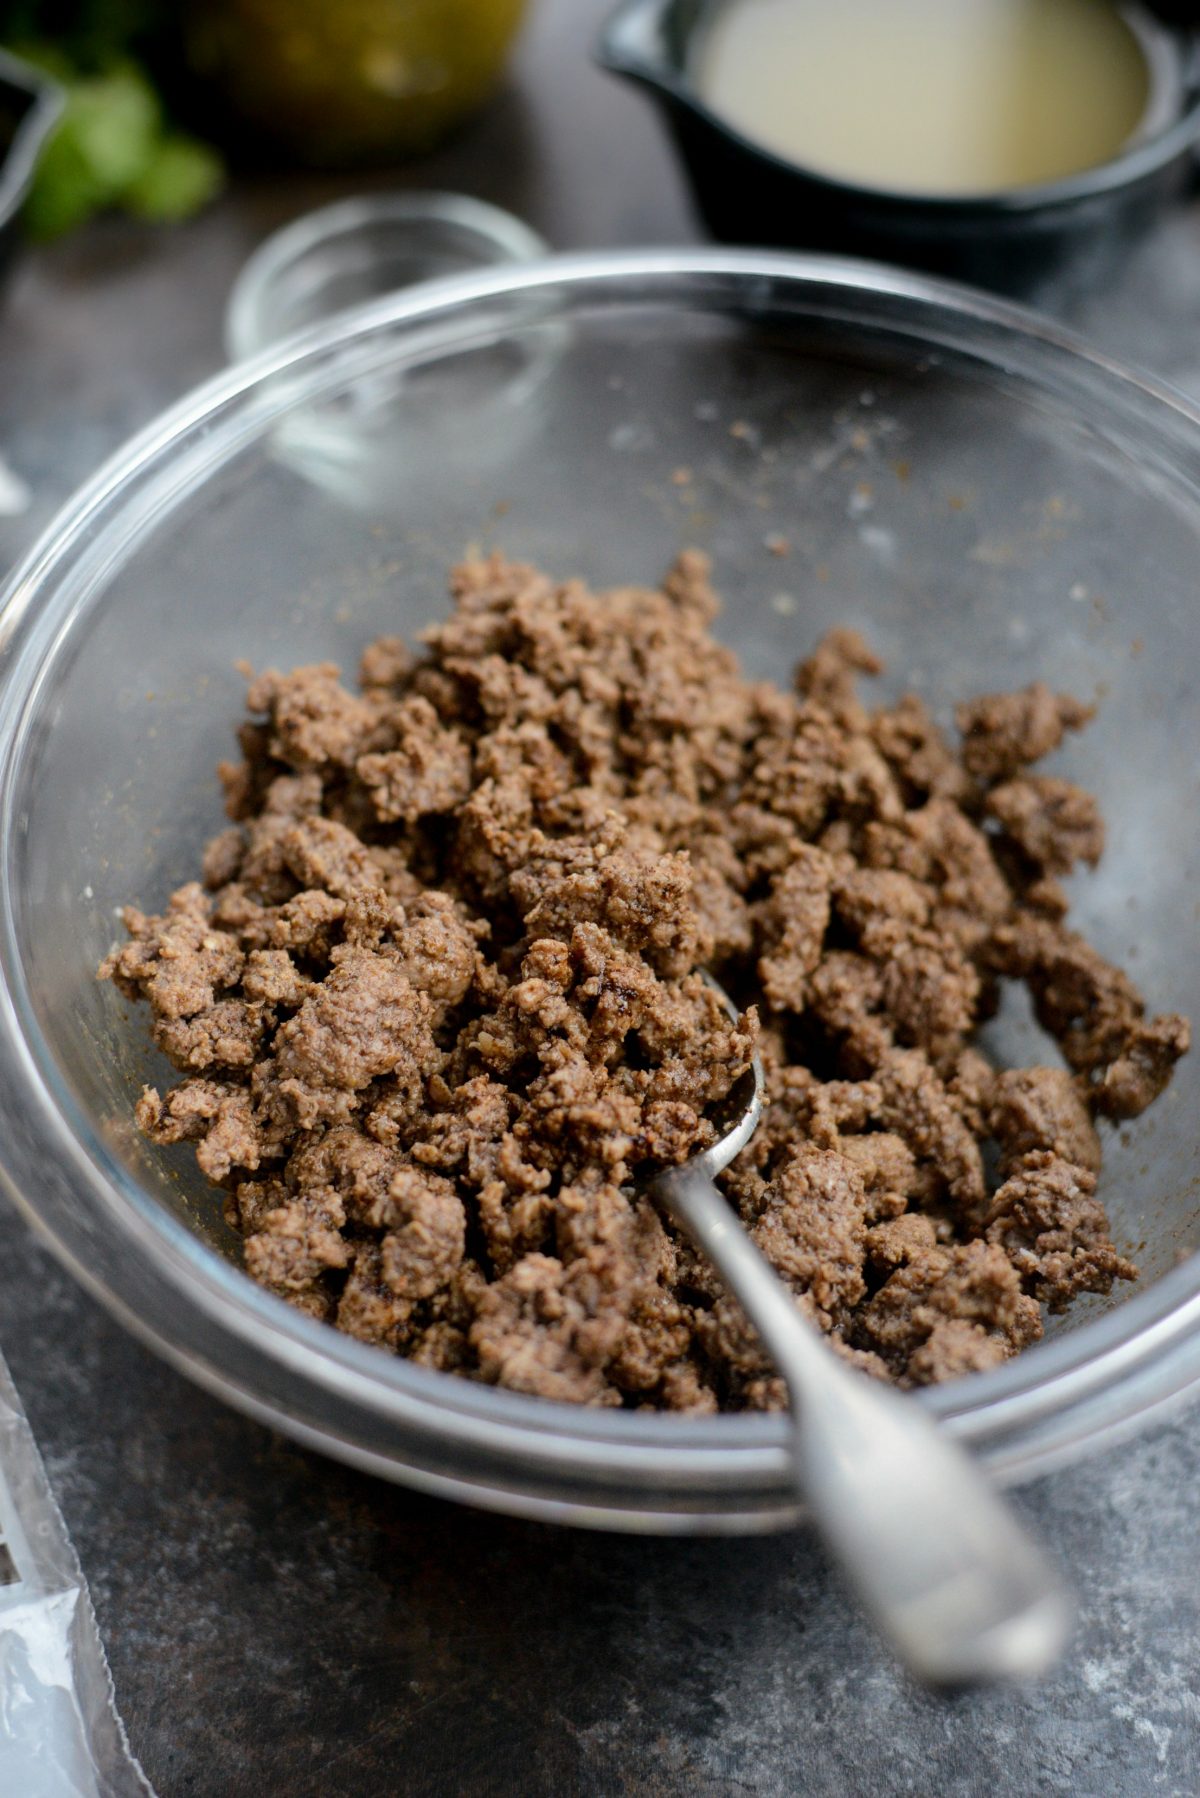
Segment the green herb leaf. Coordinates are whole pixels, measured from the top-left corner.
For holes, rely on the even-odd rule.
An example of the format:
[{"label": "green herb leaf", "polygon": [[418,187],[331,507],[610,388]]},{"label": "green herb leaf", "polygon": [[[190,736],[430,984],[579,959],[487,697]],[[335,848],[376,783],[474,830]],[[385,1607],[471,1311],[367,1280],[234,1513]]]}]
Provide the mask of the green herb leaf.
[{"label": "green herb leaf", "polygon": [[[143,218],[165,222],[184,218],[207,202],[222,184],[223,166],[217,153],[194,139],[167,129],[154,88],[137,64],[122,61],[101,73],[65,81],[67,100],[60,122],[43,150],[26,206],[25,221],[31,235],[43,239],[59,236],[103,209],[120,206]],[[62,78],[61,60],[52,50],[40,58]]]},{"label": "green herb leaf", "polygon": [[148,165],[121,197],[123,206],[137,216],[160,222],[178,221],[191,215],[209,201],[222,186],[224,171],[221,159],[211,148],[183,134],[170,134],[161,138]]},{"label": "green herb leaf", "polygon": [[128,65],[81,81],[68,88],[64,113],[39,159],[25,215],[27,226],[36,237],[54,236],[75,225],[95,211],[116,202],[150,167],[161,132],[161,117],[157,98],[145,77]]}]

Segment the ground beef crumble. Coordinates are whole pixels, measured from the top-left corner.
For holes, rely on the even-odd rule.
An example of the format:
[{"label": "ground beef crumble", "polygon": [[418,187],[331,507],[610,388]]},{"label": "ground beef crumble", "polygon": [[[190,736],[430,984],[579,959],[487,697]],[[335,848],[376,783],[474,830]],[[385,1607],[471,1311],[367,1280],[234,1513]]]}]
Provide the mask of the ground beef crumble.
[{"label": "ground beef crumble", "polygon": [[[389,637],[365,651],[356,693],[326,664],[252,678],[239,762],[221,768],[231,823],[207,848],[203,883],[181,886],[158,917],[134,909],[100,973],[150,1009],[155,1042],[184,1078],[166,1093],[144,1091],[136,1120],[154,1143],[190,1142],[243,1237],[248,1273],[305,1312],[423,1365],[562,1400],[695,1411],[781,1406],[784,1387],[717,1275],[641,1192],[650,1169],[684,1159],[712,1138],[707,1116],[762,1047],[771,1100],[760,1130],[723,1182],[753,1237],[839,1354],[880,1377],[916,1385],[995,1365],[1041,1335],[1041,1314],[1136,1273],[1113,1246],[1096,1189],[1101,1153],[1095,1120],[1132,1118],[1161,1094],[1189,1040],[1185,1019],[1147,1016],[1134,984],[1067,926],[1061,876],[1101,856],[1104,829],[1092,796],[1030,767],[1091,718],[1090,708],[1041,685],[963,703],[956,749],[915,696],[872,712],[856,686],[881,666],[857,633],[832,632],[799,667],[793,691],[747,680],[709,631],[717,609],[703,556],[685,553],[659,588],[593,592],[494,557],[455,571],[453,616],[426,632],[422,654]],[[1064,1065],[997,1071],[972,1043],[1006,980],[1023,981]],[[698,972],[710,968],[745,1009],[731,1021]]]}]

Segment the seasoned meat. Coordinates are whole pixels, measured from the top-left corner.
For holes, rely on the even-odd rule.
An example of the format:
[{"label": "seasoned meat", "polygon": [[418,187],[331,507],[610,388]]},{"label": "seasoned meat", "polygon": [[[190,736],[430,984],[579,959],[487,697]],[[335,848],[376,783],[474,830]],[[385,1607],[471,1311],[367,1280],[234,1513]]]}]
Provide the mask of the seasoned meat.
[{"label": "seasoned meat", "polygon": [[[193,1143],[201,1170],[221,1187],[251,1275],[304,1312],[420,1365],[560,1400],[702,1412],[785,1404],[784,1385],[718,1275],[645,1197],[646,1177],[712,1140],[710,1115],[762,1048],[769,1093],[762,1126],[722,1182],[730,1203],[834,1351],[872,1376],[912,1385],[994,1365],[1038,1337],[1041,1312],[1135,1274],[1112,1243],[1097,1191],[1101,1120],[1133,1117],[1161,1093],[1189,1039],[1185,1019],[1149,1016],[1134,983],[1068,927],[1063,875],[1100,857],[1104,828],[1091,795],[1031,767],[1091,717],[1090,707],[1041,685],[963,702],[956,746],[914,694],[872,711],[857,689],[881,664],[857,632],[833,631],[801,664],[790,688],[748,680],[711,631],[718,609],[704,557],[686,552],[660,586],[599,592],[493,556],[454,571],[452,614],[415,649],[387,636],[364,651],[357,691],[328,663],[251,679],[239,761],[221,768],[231,822],[158,916],[133,908],[101,974],[150,1008],[153,1039],[182,1079],[137,1101],[137,1123],[155,1144]],[[1006,980],[1021,981],[1067,1065],[997,1070],[973,1041]],[[711,969],[742,1009],[731,1019],[700,972]]]}]

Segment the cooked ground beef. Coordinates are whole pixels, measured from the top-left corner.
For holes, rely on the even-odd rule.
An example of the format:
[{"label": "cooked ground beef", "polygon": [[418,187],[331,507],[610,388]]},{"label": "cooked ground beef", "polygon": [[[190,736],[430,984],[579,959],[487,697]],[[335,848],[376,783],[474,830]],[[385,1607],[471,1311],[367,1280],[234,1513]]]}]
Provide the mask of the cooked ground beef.
[{"label": "cooked ground beef", "polygon": [[[455,571],[453,616],[425,633],[423,654],[387,638],[366,650],[356,693],[326,664],[252,680],[239,762],[221,769],[232,824],[207,848],[202,883],[182,886],[159,917],[126,910],[127,936],[100,971],[150,1008],[155,1042],[185,1078],[166,1093],[144,1092],[136,1118],[155,1143],[193,1142],[204,1174],[223,1187],[251,1276],[310,1314],[427,1366],[562,1400],[700,1411],[783,1405],[784,1387],[716,1273],[644,1196],[645,1175],[711,1141],[709,1115],[762,1046],[771,1100],[760,1130],[723,1182],[752,1235],[837,1351],[878,1376],[913,1385],[996,1364],[1040,1335],[1041,1313],[1136,1272],[1113,1246],[1095,1188],[1101,1150],[1094,1119],[1133,1117],[1161,1093],[1189,1039],[1183,1018],[1149,1018],[1134,984],[1066,926],[1061,875],[1101,855],[1103,825],[1090,795],[1029,768],[1091,717],[1090,708],[1041,686],[963,703],[956,749],[914,696],[872,712],[856,689],[880,664],[856,633],[833,632],[799,668],[793,692],[747,680],[710,630],[717,609],[703,556],[684,554],[660,588],[592,592],[493,557]],[[971,1043],[1006,979],[1023,981],[1065,1065],[997,1071]],[[698,970],[710,969],[745,1009],[730,1020]]]}]

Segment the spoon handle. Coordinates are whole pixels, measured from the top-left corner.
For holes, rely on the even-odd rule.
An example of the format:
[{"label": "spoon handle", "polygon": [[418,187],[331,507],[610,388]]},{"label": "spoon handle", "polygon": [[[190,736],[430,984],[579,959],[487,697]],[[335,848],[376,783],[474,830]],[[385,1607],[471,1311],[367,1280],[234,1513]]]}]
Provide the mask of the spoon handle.
[{"label": "spoon handle", "polygon": [[654,1192],[713,1262],[749,1317],[790,1391],[797,1481],[817,1525],[873,1619],[912,1672],[933,1685],[957,1684],[1040,1673],[1056,1660],[1069,1632],[1074,1607],[1055,1569],[981,1470],[920,1405],[839,1361],[807,1320],[706,1172],[686,1166],[659,1175]]}]

